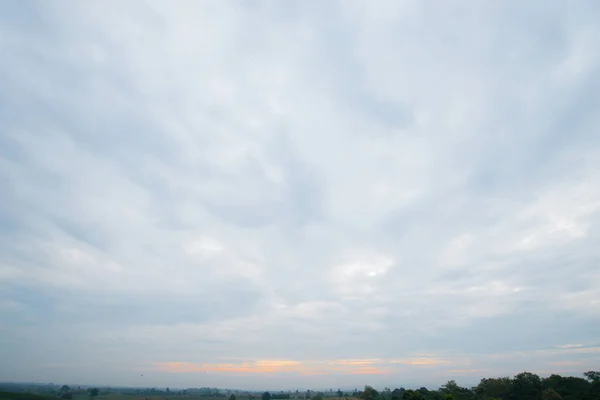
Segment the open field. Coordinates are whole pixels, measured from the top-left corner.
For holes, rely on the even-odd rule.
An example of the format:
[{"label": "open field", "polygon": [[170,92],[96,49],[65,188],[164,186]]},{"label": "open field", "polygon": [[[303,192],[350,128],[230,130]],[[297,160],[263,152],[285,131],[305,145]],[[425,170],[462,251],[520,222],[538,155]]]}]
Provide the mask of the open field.
[{"label": "open field", "polygon": [[28,393],[24,392],[17,393],[13,392],[0,391],[0,399],[5,400],[48,400],[50,397],[37,394]]},{"label": "open field", "polygon": [[[157,394],[120,393],[116,392],[101,394],[92,399],[87,391],[80,390],[73,392],[72,400],[163,400],[227,400],[229,396],[223,397],[194,395],[194,394],[179,394],[174,393],[170,394],[165,393]],[[0,391],[0,400],[38,400],[59,399],[58,397],[47,394],[43,394],[22,392],[14,392]],[[250,396],[244,393],[240,393],[236,395],[236,400],[250,400]],[[356,400],[352,397],[327,397],[326,400],[347,400],[345,399]],[[254,400],[260,400],[260,394],[254,394]]]},{"label": "open field", "polygon": [[[171,395],[165,394],[152,394],[148,395],[127,393],[123,394],[119,393],[102,394],[92,399],[97,400],[227,400],[229,397],[217,397],[194,395],[176,395],[175,393]],[[17,393],[0,391],[0,400],[37,400],[60,399],[54,396],[23,392]],[[91,398],[86,391],[78,391],[73,393],[72,400],[90,400]],[[236,394],[236,400],[250,400],[249,396],[245,394]],[[356,400],[352,397],[328,397],[327,400],[347,400],[345,399]],[[260,399],[260,395],[254,395],[254,399]]]}]

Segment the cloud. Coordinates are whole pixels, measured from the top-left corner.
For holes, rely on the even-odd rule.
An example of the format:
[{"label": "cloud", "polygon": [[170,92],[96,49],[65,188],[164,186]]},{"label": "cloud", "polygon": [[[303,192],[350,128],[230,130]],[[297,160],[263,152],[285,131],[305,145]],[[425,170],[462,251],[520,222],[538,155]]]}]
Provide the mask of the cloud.
[{"label": "cloud", "polygon": [[0,373],[5,379],[139,385],[216,385],[266,388],[329,387],[332,373],[340,386],[356,387],[360,373],[373,385],[438,385],[457,375],[468,385],[483,376],[554,369],[577,374],[598,364],[599,311],[600,167],[599,110],[600,58],[594,48],[600,36],[598,3],[586,0],[575,7],[541,2],[466,5],[451,1],[433,7],[414,1],[299,2],[293,5],[263,1],[208,4],[185,0],[174,7],[155,0],[123,2],[114,0],[51,6],[43,2],[0,4],[0,141],[0,321]]},{"label": "cloud", "polygon": [[386,373],[375,366],[370,362],[345,362],[341,361],[335,362],[307,362],[280,360],[258,360],[260,361],[232,364],[199,364],[179,362],[167,362],[158,364],[158,369],[165,372],[182,373],[192,373],[196,372],[207,373],[255,374],[271,374],[275,373],[309,375],[320,375],[343,374],[358,375],[381,374]]},{"label": "cloud", "polygon": [[[233,376],[242,374],[278,376],[287,375],[387,375],[397,376],[401,374],[431,374],[435,376],[484,376],[489,373],[512,374],[520,372],[519,368],[534,366],[541,368],[549,366],[572,373],[587,363],[583,359],[579,361],[569,360],[579,354],[593,355],[592,360],[597,360],[598,347],[587,347],[579,349],[541,349],[490,354],[458,353],[450,353],[442,355],[413,354],[409,357],[396,359],[340,359],[331,361],[323,360],[239,360],[233,358],[219,364],[175,361],[154,363],[154,369],[165,372],[183,374],[217,374]],[[486,365],[488,369],[472,368],[479,365]]]},{"label": "cloud", "polygon": [[583,363],[579,361],[559,361],[557,362],[553,362],[549,363],[550,365],[555,366],[577,366]]},{"label": "cloud", "polygon": [[560,345],[556,346],[557,348],[564,349],[568,349],[581,347],[584,345],[582,344],[566,344],[564,345]]}]

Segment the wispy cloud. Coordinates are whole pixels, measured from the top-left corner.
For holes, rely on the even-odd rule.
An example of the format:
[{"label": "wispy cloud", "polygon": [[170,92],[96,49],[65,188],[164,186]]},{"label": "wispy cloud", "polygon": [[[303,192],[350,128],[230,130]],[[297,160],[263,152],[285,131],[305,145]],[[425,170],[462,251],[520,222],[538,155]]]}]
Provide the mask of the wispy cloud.
[{"label": "wispy cloud", "polygon": [[550,362],[549,365],[554,366],[578,366],[582,364],[582,362],[580,361],[559,361],[555,362]]},{"label": "wispy cloud", "polygon": [[[319,375],[394,375],[421,369],[435,375],[484,376],[488,374],[507,373],[517,373],[510,368],[521,368],[524,360],[529,360],[529,365],[536,365],[540,368],[551,366],[580,368],[586,361],[575,361],[571,359],[579,354],[593,355],[592,360],[598,360],[597,354],[600,349],[595,347],[573,349],[542,349],[491,354],[457,353],[440,356],[431,355],[423,356],[414,355],[406,358],[388,359],[348,359],[328,360],[231,360],[225,363],[161,362],[152,364],[160,371],[173,373],[194,374],[211,373],[240,375],[238,374],[278,375],[282,374]],[[485,366],[489,368],[473,368],[476,366]]]},{"label": "wispy cloud", "polygon": [[157,364],[157,368],[161,371],[177,373],[208,373],[257,374],[290,373],[305,375],[322,375],[339,374],[362,375],[377,375],[386,373],[385,369],[381,369],[381,363],[373,365],[375,363],[368,361],[354,361],[348,362],[340,361],[330,362],[322,361],[318,362],[279,360],[280,361],[266,360],[259,361],[224,364],[198,364],[186,362],[165,362]]},{"label": "wispy cloud", "polygon": [[[357,386],[357,373],[374,385],[436,385],[458,374],[468,385],[485,373],[499,376],[523,369],[580,371],[598,366],[600,327],[600,134],[600,55],[596,50],[600,35],[598,2],[592,0],[550,5],[543,1],[466,4],[450,0],[434,4],[396,0],[337,2],[216,2],[139,0],[81,2],[0,2],[0,322],[0,375],[3,379],[96,382],[133,385],[213,385],[281,388],[322,385],[335,373],[337,385]],[[292,360],[291,364],[259,363],[255,360]],[[64,367],[47,369],[59,359]]]},{"label": "wispy cloud", "polygon": [[564,349],[578,348],[583,346],[583,344],[567,344],[563,345],[559,345],[555,347],[557,348]]},{"label": "wispy cloud", "polygon": [[450,362],[450,361],[442,359],[430,358],[411,358],[409,359],[394,360],[391,362],[398,364],[403,364],[420,366],[428,366],[433,365],[446,364]]}]

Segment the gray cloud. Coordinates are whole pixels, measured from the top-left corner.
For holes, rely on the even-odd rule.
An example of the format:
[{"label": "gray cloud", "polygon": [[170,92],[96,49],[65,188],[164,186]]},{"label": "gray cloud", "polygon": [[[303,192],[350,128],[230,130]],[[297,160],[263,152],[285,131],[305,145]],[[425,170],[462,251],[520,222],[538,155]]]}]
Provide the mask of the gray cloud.
[{"label": "gray cloud", "polygon": [[[600,274],[597,270],[600,199],[598,115],[600,60],[594,47],[599,39],[597,2],[581,2],[574,7],[544,2],[469,5],[449,2],[431,7],[418,2],[302,2],[283,5],[259,1],[207,4],[188,1],[173,7],[158,1],[53,4],[42,2],[3,2],[0,9],[0,124],[0,266],[1,374],[5,379],[164,386],[214,385],[282,388],[377,385],[438,385],[451,378],[466,383],[523,370],[577,373],[597,366]],[[360,359],[373,370],[358,378],[354,359]],[[294,361],[263,372],[265,360]],[[324,365],[344,366],[326,371]]]}]

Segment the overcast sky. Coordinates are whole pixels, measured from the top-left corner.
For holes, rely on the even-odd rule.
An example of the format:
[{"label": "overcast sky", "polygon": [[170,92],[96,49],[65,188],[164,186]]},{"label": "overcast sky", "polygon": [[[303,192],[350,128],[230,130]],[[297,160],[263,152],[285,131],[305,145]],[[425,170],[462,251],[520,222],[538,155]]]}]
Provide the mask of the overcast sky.
[{"label": "overcast sky", "polygon": [[44,1],[4,0],[0,4],[0,377],[5,380],[65,383],[186,387],[210,386],[268,389],[438,386],[452,378],[464,385],[476,384],[482,376],[510,375],[523,371],[577,375],[600,366],[600,41],[600,1],[401,1],[397,0],[219,1]]}]

